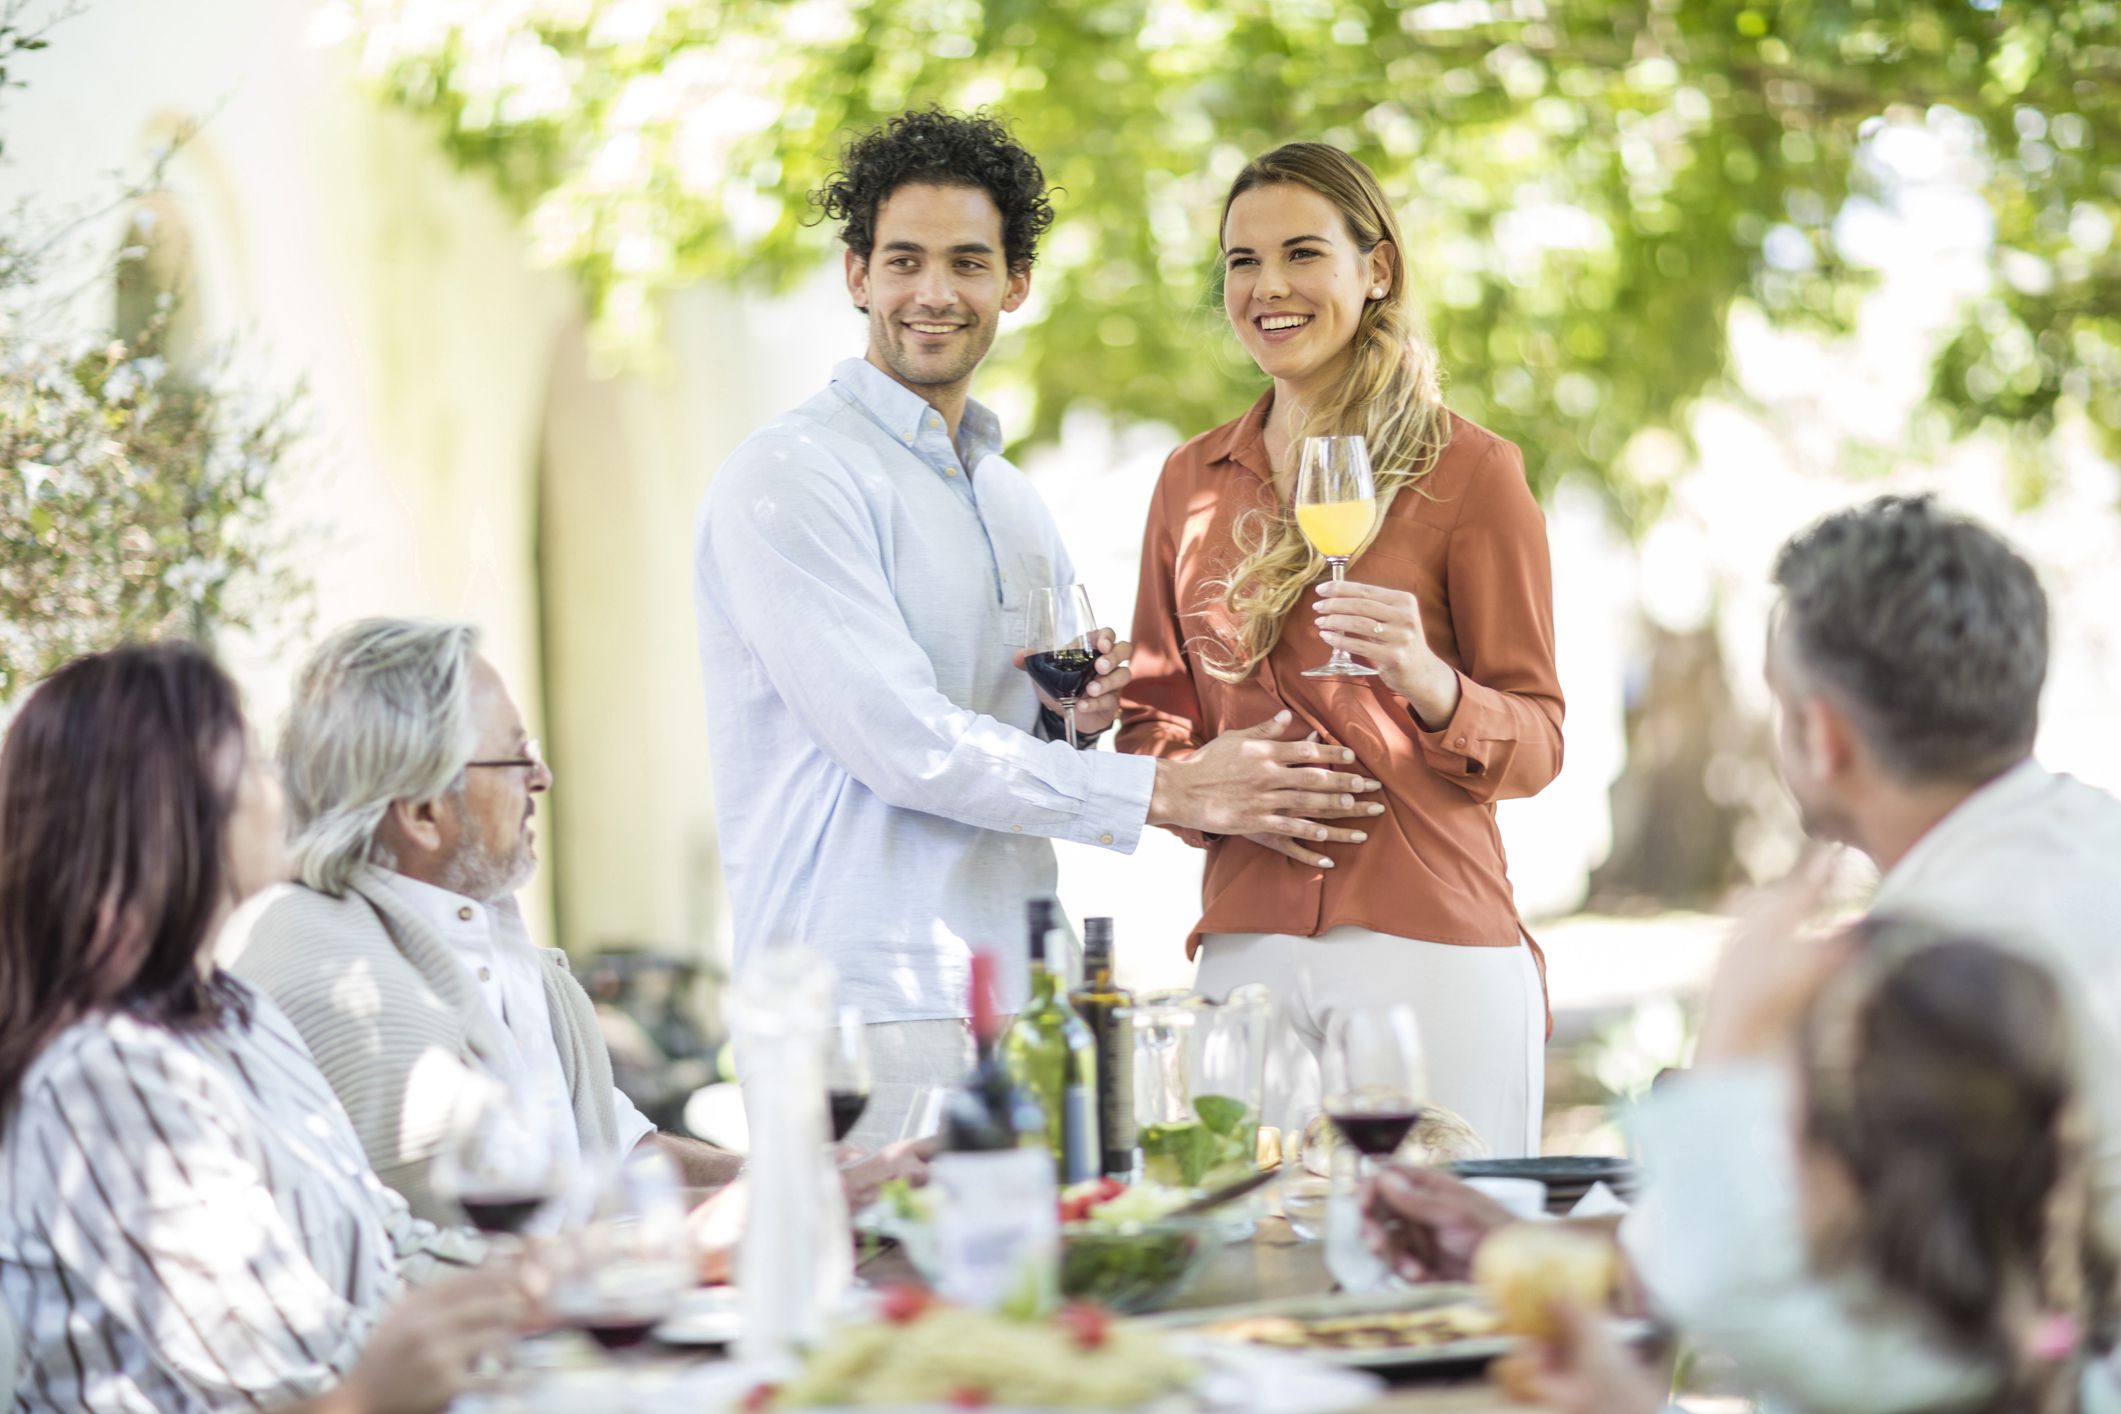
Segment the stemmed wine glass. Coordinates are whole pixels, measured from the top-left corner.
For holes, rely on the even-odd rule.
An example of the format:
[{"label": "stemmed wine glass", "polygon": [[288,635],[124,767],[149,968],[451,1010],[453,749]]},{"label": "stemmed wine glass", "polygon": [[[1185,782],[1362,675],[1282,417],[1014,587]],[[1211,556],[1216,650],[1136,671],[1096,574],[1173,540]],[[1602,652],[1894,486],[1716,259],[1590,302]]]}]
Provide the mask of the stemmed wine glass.
[{"label": "stemmed wine glass", "polygon": [[1329,1018],[1322,1064],[1323,1108],[1341,1136],[1363,1155],[1366,1170],[1395,1152],[1420,1117],[1427,1089],[1425,1056],[1413,1010],[1404,1004],[1339,1008]]},{"label": "stemmed wine glass", "polygon": [[552,1265],[551,1307],[558,1320],[583,1332],[614,1356],[640,1348],[693,1283],[685,1227],[686,1212],[675,1167],[660,1152],[646,1147],[609,1164],[600,1177],[588,1222],[559,1240]]},{"label": "stemmed wine glass", "polygon": [[829,1032],[825,1068],[829,1117],[834,1145],[843,1142],[858,1123],[871,1097],[872,1075],[866,1026],[860,1008],[847,1004],[839,1008]]},{"label": "stemmed wine glass", "polygon": [[1025,666],[1035,683],[1062,705],[1068,745],[1076,746],[1075,707],[1082,690],[1094,676],[1098,654],[1094,638],[1097,625],[1085,589],[1079,585],[1034,588],[1029,603],[1026,641],[1030,649]]},{"label": "stemmed wine glass", "polygon": [[[1333,581],[1343,581],[1347,562],[1363,547],[1376,523],[1377,509],[1374,484],[1365,439],[1358,434],[1306,438],[1294,503],[1299,528],[1313,548],[1327,560]],[[1325,665],[1304,671],[1304,677],[1356,677],[1377,675],[1377,668],[1354,660],[1345,647],[1336,647]]]},{"label": "stemmed wine glass", "polygon": [[459,1206],[472,1226],[492,1238],[519,1236],[549,1204],[563,1196],[571,1180],[571,1155],[557,1133],[556,1118],[539,1096],[496,1083],[488,1087],[433,1161],[429,1179],[438,1196]]}]

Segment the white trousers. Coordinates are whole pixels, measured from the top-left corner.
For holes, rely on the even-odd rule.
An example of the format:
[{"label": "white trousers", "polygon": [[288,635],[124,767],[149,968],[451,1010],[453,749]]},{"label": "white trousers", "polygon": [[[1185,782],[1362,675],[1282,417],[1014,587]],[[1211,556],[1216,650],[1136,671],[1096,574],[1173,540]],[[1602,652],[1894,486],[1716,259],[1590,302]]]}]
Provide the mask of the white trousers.
[{"label": "white trousers", "polygon": [[976,1051],[969,1022],[960,1018],[903,1022],[872,1023],[865,1027],[872,1076],[870,1101],[847,1141],[873,1150],[902,1138],[916,1138],[933,1132],[940,1119],[940,1091],[960,1084],[973,1067]]},{"label": "white trousers", "polygon": [[1313,938],[1281,934],[1209,934],[1202,939],[1196,988],[1218,1001],[1239,985],[1262,982],[1273,994],[1277,1008],[1267,1065],[1264,1120],[1286,1128],[1320,1103],[1319,1063],[1328,1017],[1335,1007],[1408,1004],[1415,1013],[1426,1057],[1429,1100],[1463,1117],[1499,1158],[1539,1154],[1544,1095],[1544,1003],[1536,965],[1523,941],[1513,948],[1436,944],[1341,925]]}]

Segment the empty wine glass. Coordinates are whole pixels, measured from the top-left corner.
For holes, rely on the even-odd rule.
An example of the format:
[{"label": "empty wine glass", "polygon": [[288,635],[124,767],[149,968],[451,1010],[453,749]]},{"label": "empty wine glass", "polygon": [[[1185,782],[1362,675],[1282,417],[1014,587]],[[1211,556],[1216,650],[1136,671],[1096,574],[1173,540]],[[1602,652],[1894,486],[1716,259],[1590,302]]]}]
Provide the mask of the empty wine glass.
[{"label": "empty wine glass", "polygon": [[1342,1137],[1365,1157],[1365,1169],[1394,1153],[1419,1119],[1427,1089],[1425,1057],[1413,1011],[1405,1005],[1343,1007],[1330,1013],[1321,1063],[1323,1108]]},{"label": "empty wine glass", "polygon": [[[1375,527],[1377,515],[1374,483],[1364,437],[1352,435],[1311,437],[1305,441],[1294,504],[1298,526],[1311,546],[1327,560],[1333,581],[1342,581],[1348,560],[1359,552]],[[1302,673],[1307,677],[1353,677],[1377,675],[1377,668],[1354,660],[1344,647],[1335,648],[1326,664]]]},{"label": "empty wine glass", "polygon": [[1095,642],[1096,624],[1086,590],[1080,585],[1034,588],[1028,608],[1026,669],[1035,683],[1062,706],[1068,744],[1076,746],[1075,707],[1081,693],[1095,675],[1098,654]]},{"label": "empty wine glass", "polygon": [[859,1007],[847,1005],[840,1007],[828,1034],[825,1070],[829,1117],[834,1144],[845,1141],[860,1119],[870,1100],[872,1079],[867,1027]]},{"label": "empty wine glass", "polygon": [[488,1086],[432,1162],[429,1181],[439,1197],[455,1203],[474,1227],[491,1237],[518,1236],[552,1203],[563,1196],[571,1180],[571,1146],[563,1143],[550,1105],[534,1091],[517,1089],[496,1083]]}]

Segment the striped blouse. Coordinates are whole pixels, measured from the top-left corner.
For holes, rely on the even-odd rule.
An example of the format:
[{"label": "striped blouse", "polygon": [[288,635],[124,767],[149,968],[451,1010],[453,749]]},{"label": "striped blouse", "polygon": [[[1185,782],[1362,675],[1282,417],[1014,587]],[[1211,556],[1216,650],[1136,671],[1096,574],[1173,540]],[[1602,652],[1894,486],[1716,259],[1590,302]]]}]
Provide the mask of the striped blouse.
[{"label": "striped blouse", "polygon": [[117,1013],[82,1021],[54,1039],[31,1067],[0,1143],[0,1296],[19,1331],[24,1360],[17,1373],[14,1409],[183,1412],[274,1408],[322,1392],[342,1379],[403,1282],[478,1259],[478,1238],[418,1221],[373,1173],[343,1109],[292,1026],[268,999],[246,988],[252,1022],[179,1033]]}]

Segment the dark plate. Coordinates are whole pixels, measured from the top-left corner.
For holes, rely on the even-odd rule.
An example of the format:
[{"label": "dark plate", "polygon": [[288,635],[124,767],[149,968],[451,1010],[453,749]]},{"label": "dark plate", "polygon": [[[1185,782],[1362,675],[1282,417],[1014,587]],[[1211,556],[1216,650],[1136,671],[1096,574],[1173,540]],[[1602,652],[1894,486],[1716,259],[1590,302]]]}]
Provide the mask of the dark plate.
[{"label": "dark plate", "polygon": [[1634,1188],[1639,1183],[1639,1170],[1632,1160],[1607,1156],[1581,1155],[1512,1159],[1481,1159],[1460,1161],[1447,1167],[1460,1177],[1532,1178],[1554,1187],[1584,1191],[1596,1182],[1606,1182],[1609,1186]]}]

